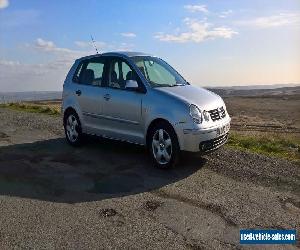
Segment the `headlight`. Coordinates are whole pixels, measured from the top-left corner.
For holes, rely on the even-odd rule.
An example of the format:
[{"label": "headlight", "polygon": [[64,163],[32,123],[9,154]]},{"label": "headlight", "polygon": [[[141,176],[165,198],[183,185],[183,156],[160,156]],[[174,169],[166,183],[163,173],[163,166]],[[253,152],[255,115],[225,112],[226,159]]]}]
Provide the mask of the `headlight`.
[{"label": "headlight", "polygon": [[200,124],[202,123],[203,119],[203,118],[202,114],[200,110],[196,105],[192,104],[190,106],[190,115],[195,123]]}]

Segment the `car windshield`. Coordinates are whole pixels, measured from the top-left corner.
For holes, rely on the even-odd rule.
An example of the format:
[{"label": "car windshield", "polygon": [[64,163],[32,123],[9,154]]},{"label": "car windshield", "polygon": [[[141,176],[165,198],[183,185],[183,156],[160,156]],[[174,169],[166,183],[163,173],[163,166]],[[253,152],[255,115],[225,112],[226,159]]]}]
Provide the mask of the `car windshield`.
[{"label": "car windshield", "polygon": [[158,58],[149,56],[137,56],[139,57],[134,57],[132,58],[136,65],[140,70],[148,81],[152,87],[169,87],[186,85],[188,84],[181,75],[168,64],[164,61]]}]

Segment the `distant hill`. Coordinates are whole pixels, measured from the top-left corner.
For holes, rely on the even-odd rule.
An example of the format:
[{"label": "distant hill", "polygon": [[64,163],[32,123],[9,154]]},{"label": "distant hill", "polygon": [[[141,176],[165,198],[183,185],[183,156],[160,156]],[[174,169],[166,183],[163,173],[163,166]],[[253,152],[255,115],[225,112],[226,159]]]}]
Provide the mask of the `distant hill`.
[{"label": "distant hill", "polygon": [[295,86],[297,87],[289,87],[269,88],[266,89],[262,88],[263,89],[257,88],[253,89],[247,87],[243,88],[234,87],[216,88],[206,88],[208,89],[223,97],[232,96],[256,96],[273,95],[271,96],[280,95],[300,95],[300,86]]},{"label": "distant hill", "polygon": [[62,92],[60,91],[34,91],[28,92],[30,91],[26,92],[0,92],[0,103],[18,102],[23,101],[31,101],[48,100],[61,99],[62,97]]},{"label": "distant hill", "polygon": [[292,84],[282,84],[260,85],[255,85],[237,86],[218,86],[212,87],[208,86],[204,88],[224,89],[231,89],[238,90],[261,89],[275,89],[289,87],[300,87],[300,83],[296,84],[294,83]]}]

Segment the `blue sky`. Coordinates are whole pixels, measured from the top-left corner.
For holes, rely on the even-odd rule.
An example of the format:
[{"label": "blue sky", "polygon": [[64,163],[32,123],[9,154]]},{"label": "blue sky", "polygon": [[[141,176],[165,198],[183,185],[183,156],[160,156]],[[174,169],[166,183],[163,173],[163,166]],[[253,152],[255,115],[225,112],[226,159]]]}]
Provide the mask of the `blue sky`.
[{"label": "blue sky", "polygon": [[100,51],[129,50],[147,52],[161,57],[170,63],[191,83],[202,86],[221,86],[265,84],[300,83],[300,0],[261,0],[243,1],[239,0],[183,1],[141,1],[133,0],[129,1],[66,0],[62,1],[14,0],[0,0],[0,91],[55,90],[61,90],[64,78],[74,59],[95,52],[89,39],[92,34]]}]

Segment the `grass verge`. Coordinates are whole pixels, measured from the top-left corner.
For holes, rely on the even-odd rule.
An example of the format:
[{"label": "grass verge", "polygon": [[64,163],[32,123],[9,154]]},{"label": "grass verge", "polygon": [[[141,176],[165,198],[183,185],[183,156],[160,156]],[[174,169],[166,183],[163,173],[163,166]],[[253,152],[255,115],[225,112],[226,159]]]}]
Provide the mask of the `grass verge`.
[{"label": "grass verge", "polygon": [[9,103],[7,104],[0,104],[0,107],[9,108],[14,110],[23,111],[34,113],[41,113],[51,115],[59,115],[60,113],[60,108],[54,105],[53,106],[49,105],[43,105],[31,103]]},{"label": "grass verge", "polygon": [[229,137],[228,146],[257,153],[272,156],[283,158],[300,163],[300,139],[295,137],[287,137],[283,135],[276,135],[272,134],[266,135],[267,134],[261,135],[245,135],[234,132],[232,132]]}]

